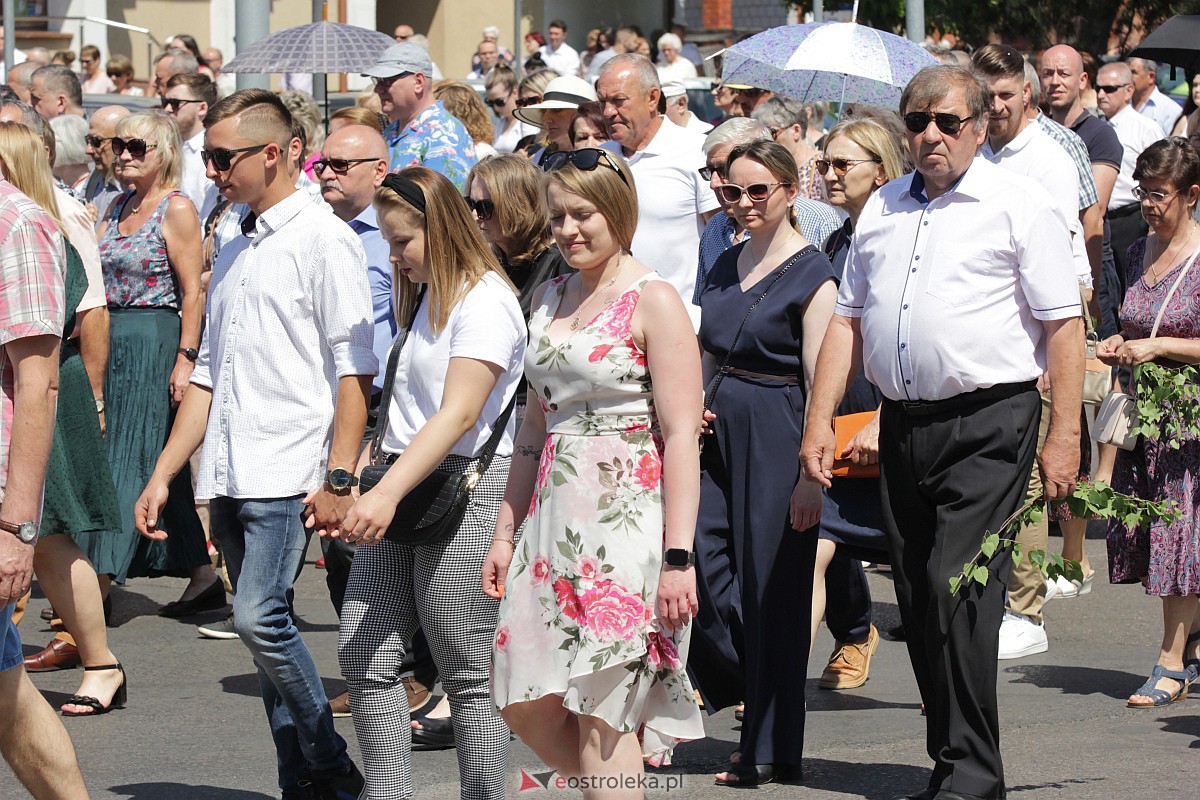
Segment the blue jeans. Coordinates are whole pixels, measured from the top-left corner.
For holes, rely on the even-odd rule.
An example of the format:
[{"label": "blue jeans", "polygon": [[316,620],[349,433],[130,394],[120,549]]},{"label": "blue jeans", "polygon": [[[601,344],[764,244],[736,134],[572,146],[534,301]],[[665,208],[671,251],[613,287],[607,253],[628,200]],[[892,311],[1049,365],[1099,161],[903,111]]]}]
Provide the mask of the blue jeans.
[{"label": "blue jeans", "polygon": [[318,670],[296,626],[292,610],[293,586],[311,535],[301,522],[301,496],[261,499],[213,498],[210,503],[211,528],[220,543],[231,581],[235,587],[234,628],[255,659],[264,704],[277,751],[280,788],[285,792],[298,790],[301,779],[328,771],[343,770],[350,764],[345,742],[336,731]]}]

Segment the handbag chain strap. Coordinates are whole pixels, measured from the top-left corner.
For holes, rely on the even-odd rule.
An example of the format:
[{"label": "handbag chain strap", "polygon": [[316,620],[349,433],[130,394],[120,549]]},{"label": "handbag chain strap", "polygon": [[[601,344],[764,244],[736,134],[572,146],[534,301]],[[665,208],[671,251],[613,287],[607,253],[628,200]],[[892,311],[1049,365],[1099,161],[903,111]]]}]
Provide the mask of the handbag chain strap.
[{"label": "handbag chain strap", "polygon": [[711,410],[712,401],[725,375],[731,359],[746,323],[757,306],[766,297],[770,290],[791,268],[804,253],[815,248],[810,244],[799,251],[786,263],[775,277],[770,282],[762,293],[751,305],[738,326],[726,356],[714,379],[712,386],[707,395],[704,402],[704,410]]},{"label": "handbag chain strap", "polygon": [[1149,338],[1155,338],[1156,335],[1168,305],[1173,296],[1191,267],[1200,256],[1200,248],[1199,246],[1180,272],[1170,288],[1158,312]]},{"label": "handbag chain strap", "polygon": [[[381,464],[382,452],[382,440],[386,432],[392,394],[400,353],[417,318],[427,286],[423,284],[417,296],[413,310],[407,325],[398,335],[390,351],[375,432],[371,444],[371,464]],[[475,467],[475,473],[468,478],[467,487],[468,491],[472,491],[489,467],[501,440],[514,407],[517,393],[515,390],[507,405],[494,424],[492,432],[479,455]]]}]

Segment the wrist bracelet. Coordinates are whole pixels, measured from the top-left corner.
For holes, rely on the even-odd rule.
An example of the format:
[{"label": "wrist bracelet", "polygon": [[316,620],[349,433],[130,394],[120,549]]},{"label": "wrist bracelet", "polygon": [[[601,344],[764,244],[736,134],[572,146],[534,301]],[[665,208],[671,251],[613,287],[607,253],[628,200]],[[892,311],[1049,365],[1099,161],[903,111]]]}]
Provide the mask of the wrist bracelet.
[{"label": "wrist bracelet", "polygon": [[515,551],[515,540],[512,540],[504,538],[493,538],[492,542],[494,543],[501,542],[509,545]]}]

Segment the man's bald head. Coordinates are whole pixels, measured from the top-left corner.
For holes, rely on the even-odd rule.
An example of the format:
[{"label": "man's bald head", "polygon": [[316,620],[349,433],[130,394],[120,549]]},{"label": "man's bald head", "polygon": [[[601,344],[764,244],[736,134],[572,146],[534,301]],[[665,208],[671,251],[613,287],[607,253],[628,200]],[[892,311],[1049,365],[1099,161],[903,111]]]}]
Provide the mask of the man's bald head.
[{"label": "man's bald head", "polygon": [[1088,79],[1081,56],[1078,51],[1068,45],[1056,45],[1044,51],[1039,61],[1039,76],[1041,93],[1044,101],[1056,121],[1064,124],[1075,120],[1082,111],[1081,92],[1087,87]]},{"label": "man's bald head", "polygon": [[350,221],[357,217],[371,204],[375,191],[388,173],[389,155],[387,146],[381,134],[366,125],[349,125],[334,132],[326,140],[322,148],[323,156],[315,175],[321,183],[322,195],[340,219]]},{"label": "man's bald head", "polygon": [[131,111],[123,106],[111,105],[99,108],[90,116],[85,151],[91,157],[97,168],[107,177],[111,178],[114,174],[115,159],[111,147],[111,138],[115,136],[117,123],[125,117],[130,115]]},{"label": "man's bald head", "polygon": [[1068,45],[1060,44],[1051,47],[1044,51],[1039,62],[1043,63],[1049,60],[1065,60],[1066,64],[1072,67],[1074,72],[1081,73],[1084,71],[1084,67],[1082,57],[1076,49]]}]

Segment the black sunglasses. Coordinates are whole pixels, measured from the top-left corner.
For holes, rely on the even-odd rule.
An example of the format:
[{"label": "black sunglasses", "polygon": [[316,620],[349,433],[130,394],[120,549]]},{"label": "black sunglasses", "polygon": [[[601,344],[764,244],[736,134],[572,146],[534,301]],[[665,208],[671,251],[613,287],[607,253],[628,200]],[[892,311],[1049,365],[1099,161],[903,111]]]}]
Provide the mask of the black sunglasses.
[{"label": "black sunglasses", "polygon": [[541,102],[542,98],[538,96],[534,96],[516,99],[515,104],[519,107],[524,108]]},{"label": "black sunglasses", "polygon": [[843,158],[817,159],[813,162],[818,174],[824,176],[831,167],[835,173],[837,177],[841,178],[845,176],[849,170],[861,163],[881,163],[881,159],[877,157],[866,159],[849,159]]},{"label": "black sunglasses", "polygon": [[95,149],[100,148],[104,142],[111,141],[113,137],[100,137],[89,134],[85,136],[85,143]]},{"label": "black sunglasses", "polygon": [[188,104],[205,102],[204,101],[178,98],[162,98],[161,103],[161,107],[165,109],[170,108],[172,111],[177,112],[181,106]]},{"label": "black sunglasses", "polygon": [[1102,93],[1111,94],[1116,92],[1120,89],[1131,84],[1102,85],[1098,84],[1094,87],[1097,93],[1104,92]]},{"label": "black sunglasses", "polygon": [[490,220],[494,216],[495,210],[495,203],[491,200],[474,200],[470,197],[464,196],[464,200],[469,209],[482,221]]},{"label": "black sunglasses", "polygon": [[628,186],[628,180],[610,153],[606,150],[599,148],[585,148],[580,150],[570,151],[559,151],[551,153],[544,157],[541,166],[545,172],[550,172],[563,167],[569,162],[582,171],[594,171],[602,162],[616,172],[623,182]]},{"label": "black sunglasses", "polygon": [[214,149],[202,149],[200,153],[203,163],[207,167],[211,161],[216,170],[224,172],[231,168],[233,156],[239,153],[257,151],[269,146],[267,143],[257,145],[233,149],[218,148]]},{"label": "black sunglasses", "polygon": [[495,110],[497,110],[507,103],[508,97],[502,98],[490,98],[484,100],[485,104]]},{"label": "black sunglasses", "polygon": [[734,92],[753,98],[759,97],[768,90],[761,88],[754,87],[750,88],[745,88],[733,89]]},{"label": "black sunglasses", "polygon": [[906,128],[913,133],[923,133],[932,120],[943,134],[950,135],[957,135],[965,123],[973,119],[975,115],[960,118],[954,114],[944,113],[932,114],[928,112],[908,112],[903,117]]},{"label": "black sunglasses", "polygon": [[126,140],[119,137],[114,137],[110,140],[113,153],[117,156],[122,155],[127,149],[133,158],[144,158],[149,150],[155,149],[158,145],[148,144],[144,139],[130,139]]},{"label": "black sunglasses", "polygon": [[353,165],[361,163],[376,162],[380,161],[380,158],[339,159],[335,158],[325,158],[313,162],[312,169],[314,175],[319,175],[328,167],[337,175],[346,175]]},{"label": "black sunglasses", "polygon": [[705,181],[711,181],[713,174],[717,175],[723,179],[727,178],[723,167],[716,167],[709,165],[704,166],[697,171]]}]

